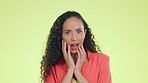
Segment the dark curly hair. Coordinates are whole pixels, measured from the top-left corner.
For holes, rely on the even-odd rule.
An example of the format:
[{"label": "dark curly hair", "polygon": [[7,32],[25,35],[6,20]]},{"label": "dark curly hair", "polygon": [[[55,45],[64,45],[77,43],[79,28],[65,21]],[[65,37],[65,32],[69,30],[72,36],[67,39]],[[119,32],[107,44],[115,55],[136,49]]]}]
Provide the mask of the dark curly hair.
[{"label": "dark curly hair", "polygon": [[47,43],[45,44],[47,44],[45,52],[45,54],[42,58],[41,65],[41,76],[42,82],[47,80],[47,78],[50,73],[52,67],[59,63],[62,58],[63,60],[62,45],[62,30],[63,24],[67,19],[71,17],[75,17],[81,20],[83,24],[84,28],[86,31],[85,39],[84,40],[83,45],[85,49],[86,51],[86,49],[92,52],[101,52],[101,51],[98,45],[96,45],[94,40],[94,36],[91,32],[90,27],[89,29],[88,25],[79,13],[74,11],[68,11],[62,14],[62,15],[58,17],[51,28],[50,33],[48,37]]}]

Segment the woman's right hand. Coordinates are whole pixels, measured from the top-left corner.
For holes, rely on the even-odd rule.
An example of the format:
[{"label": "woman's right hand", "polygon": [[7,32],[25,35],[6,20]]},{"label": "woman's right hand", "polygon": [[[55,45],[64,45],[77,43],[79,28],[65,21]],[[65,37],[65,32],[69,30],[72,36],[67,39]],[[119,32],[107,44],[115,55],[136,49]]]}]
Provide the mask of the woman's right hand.
[{"label": "woman's right hand", "polygon": [[[70,50],[70,45],[66,44],[66,42],[62,40],[62,50],[64,58],[69,69],[70,69],[74,70],[75,66],[74,61],[71,55]],[[67,47],[67,51],[66,49]]]},{"label": "woman's right hand", "polygon": [[[67,73],[66,74],[61,82],[62,83],[70,83],[72,78],[75,66],[73,59],[70,52],[70,46],[66,44],[66,42],[62,40],[62,50],[64,58],[68,67]],[[67,49],[67,47],[68,47],[68,48]]]}]

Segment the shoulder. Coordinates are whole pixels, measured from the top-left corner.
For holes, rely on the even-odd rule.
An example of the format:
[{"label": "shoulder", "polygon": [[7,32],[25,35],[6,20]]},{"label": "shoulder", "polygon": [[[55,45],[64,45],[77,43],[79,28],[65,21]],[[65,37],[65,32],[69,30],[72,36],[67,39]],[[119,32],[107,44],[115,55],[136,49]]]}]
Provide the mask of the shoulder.
[{"label": "shoulder", "polygon": [[111,58],[107,55],[103,53],[97,52],[93,53],[93,52],[88,51],[88,56],[89,60],[94,61],[96,61],[100,63],[108,62],[110,59]]}]

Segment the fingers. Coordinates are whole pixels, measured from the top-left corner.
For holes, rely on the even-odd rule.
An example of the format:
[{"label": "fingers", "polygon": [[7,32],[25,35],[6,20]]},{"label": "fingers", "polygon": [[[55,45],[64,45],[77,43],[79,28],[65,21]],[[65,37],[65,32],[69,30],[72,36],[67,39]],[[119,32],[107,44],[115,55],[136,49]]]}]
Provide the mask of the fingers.
[{"label": "fingers", "polygon": [[68,45],[68,57],[70,54],[70,45]]},{"label": "fingers", "polygon": [[78,50],[80,55],[80,58],[83,62],[86,58],[86,53],[84,49],[83,45],[81,45]]},{"label": "fingers", "polygon": [[[70,49],[70,45],[67,45],[65,41],[62,40],[62,48],[63,54],[65,59],[67,59],[69,55],[71,55]],[[67,48],[68,48],[68,49],[67,50]]]},{"label": "fingers", "polygon": [[72,57],[71,58],[71,54],[70,45],[69,45],[64,41],[62,39],[62,49],[63,55],[67,65],[68,65],[68,68],[70,68],[74,69],[75,65]]},{"label": "fingers", "polygon": [[77,49],[77,58],[78,56],[77,61],[77,62],[80,61],[80,53]]},{"label": "fingers", "polygon": [[85,60],[85,56],[86,56],[85,52],[82,46],[80,46],[77,51],[77,56],[78,56],[76,64],[76,68],[75,69],[79,71],[81,71],[83,64]]},{"label": "fingers", "polygon": [[79,57],[82,58],[83,53],[81,48],[79,47],[78,49]]},{"label": "fingers", "polygon": [[67,58],[66,45],[66,41],[65,43],[62,39],[62,49],[65,60]]},{"label": "fingers", "polygon": [[83,45],[81,45],[81,48],[82,50],[84,54],[85,52]]},{"label": "fingers", "polygon": [[84,55],[85,53],[85,51],[82,44],[79,48],[80,54],[80,55]]},{"label": "fingers", "polygon": [[62,39],[62,51],[65,51],[66,47],[66,41],[65,43]]}]

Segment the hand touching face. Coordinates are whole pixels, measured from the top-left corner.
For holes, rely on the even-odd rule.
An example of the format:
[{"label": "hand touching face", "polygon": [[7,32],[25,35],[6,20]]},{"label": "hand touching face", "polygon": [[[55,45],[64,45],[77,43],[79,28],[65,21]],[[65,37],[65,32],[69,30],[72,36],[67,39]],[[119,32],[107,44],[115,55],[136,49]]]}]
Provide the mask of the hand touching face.
[{"label": "hand touching face", "polygon": [[88,82],[84,76],[83,75],[81,71],[83,64],[86,59],[86,53],[82,45],[78,47],[79,48],[75,51],[77,52],[76,55],[78,57],[75,65],[74,60],[71,55],[71,50],[70,52],[71,48],[70,50],[70,45],[69,45],[64,41],[62,39],[62,49],[64,58],[68,67],[68,70],[66,74],[63,79],[63,82],[65,82],[69,81],[69,83],[72,78],[73,74],[75,75],[77,80],[78,80],[78,82],[88,83]]},{"label": "hand touching face", "polygon": [[62,40],[62,47],[63,55],[67,65],[68,65],[68,68],[75,69],[75,71],[79,71],[80,72],[84,62],[87,58],[86,52],[85,51],[83,45],[80,45],[76,51],[77,56],[76,54],[77,57],[76,64],[75,63],[73,58],[72,58],[70,50],[72,49],[70,49],[70,45],[68,45],[65,41]]},{"label": "hand touching face", "polygon": [[83,45],[82,45],[78,48],[77,53],[78,57],[75,68],[76,73],[77,71],[81,72],[81,67],[82,69],[83,64],[87,59],[87,55],[84,49]]},{"label": "hand touching face", "polygon": [[70,45],[67,45],[65,41],[62,40],[62,49],[63,55],[67,65],[68,65],[68,68],[72,69],[76,68],[75,67],[74,61],[71,55],[70,49]]}]

